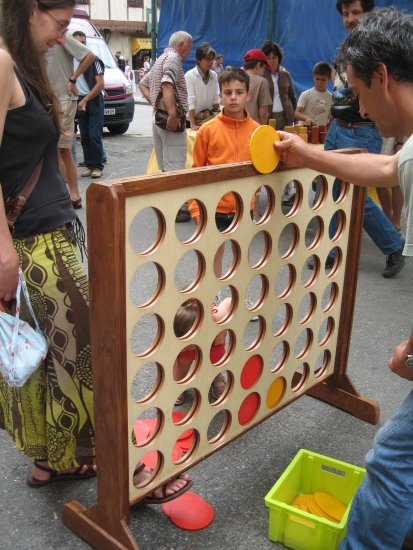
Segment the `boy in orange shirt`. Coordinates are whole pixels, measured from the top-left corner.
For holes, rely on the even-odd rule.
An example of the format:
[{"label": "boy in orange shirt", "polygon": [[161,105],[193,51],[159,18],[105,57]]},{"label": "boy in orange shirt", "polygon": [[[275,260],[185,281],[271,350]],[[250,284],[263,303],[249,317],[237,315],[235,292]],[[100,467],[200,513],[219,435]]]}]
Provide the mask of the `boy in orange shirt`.
[{"label": "boy in orange shirt", "polygon": [[[219,78],[220,96],[223,103],[223,110],[216,117],[202,125],[196,136],[193,151],[193,167],[197,167],[245,161],[250,160],[249,145],[251,136],[259,124],[250,117],[245,107],[249,97],[249,77],[247,73],[240,69],[231,68],[223,72]],[[219,231],[224,231],[232,224],[237,208],[234,193],[226,193],[218,204],[215,215],[216,224]],[[197,201],[189,200],[189,209],[192,216],[198,224],[200,213]],[[223,250],[215,256],[214,271],[217,277],[221,276],[221,263]]]}]

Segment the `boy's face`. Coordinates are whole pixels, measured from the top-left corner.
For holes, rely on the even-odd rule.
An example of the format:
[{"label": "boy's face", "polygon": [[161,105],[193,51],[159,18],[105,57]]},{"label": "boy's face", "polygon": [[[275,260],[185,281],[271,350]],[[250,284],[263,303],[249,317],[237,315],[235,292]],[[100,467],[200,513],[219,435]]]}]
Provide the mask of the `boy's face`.
[{"label": "boy's face", "polygon": [[314,81],[315,87],[317,91],[322,92],[326,91],[329,79],[327,76],[321,75],[314,75]]},{"label": "boy's face", "polygon": [[249,94],[246,89],[246,83],[234,79],[233,81],[222,84],[220,95],[223,102],[224,114],[230,118],[241,119],[245,116],[244,112],[246,103],[249,98]]}]

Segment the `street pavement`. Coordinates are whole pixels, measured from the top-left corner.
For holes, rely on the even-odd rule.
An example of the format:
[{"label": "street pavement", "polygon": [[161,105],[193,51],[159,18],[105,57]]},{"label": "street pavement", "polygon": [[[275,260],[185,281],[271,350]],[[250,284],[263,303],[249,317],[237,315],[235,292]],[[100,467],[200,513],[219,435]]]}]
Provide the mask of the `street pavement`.
[{"label": "street pavement", "polygon": [[[284,547],[267,539],[268,513],[264,503],[264,496],[289,464],[299,449],[303,448],[360,466],[364,465],[364,456],[372,444],[376,431],[397,408],[411,388],[411,384],[392,374],[386,365],[393,347],[408,335],[411,329],[413,262],[408,260],[405,268],[396,279],[385,280],[381,275],[385,260],[369,238],[364,233],[348,372],[360,393],[378,401],[381,409],[379,426],[371,426],[331,406],[306,396],[301,398],[192,469],[190,473],[194,481],[193,491],[199,494],[213,506],[215,513],[214,521],[207,529],[192,532],[179,529],[173,525],[158,506],[136,506],[132,508],[130,523],[132,532],[142,550],[227,549],[249,550],[253,548],[278,550]],[[95,480],[57,484],[35,489],[29,488],[24,481],[32,461],[16,452],[7,433],[0,432],[1,490],[0,507],[0,545],[3,550],[65,550],[90,548],[63,525],[60,511],[64,503],[75,499],[88,508],[96,503]],[[152,139],[145,128],[150,127],[151,107],[137,104],[136,124],[123,136],[113,136],[105,133],[104,143],[108,156],[103,178],[127,177],[144,174],[152,148]],[[79,177],[83,199],[91,179]],[[79,213],[84,222],[86,213],[84,208]],[[78,156],[82,158],[79,143]]]}]

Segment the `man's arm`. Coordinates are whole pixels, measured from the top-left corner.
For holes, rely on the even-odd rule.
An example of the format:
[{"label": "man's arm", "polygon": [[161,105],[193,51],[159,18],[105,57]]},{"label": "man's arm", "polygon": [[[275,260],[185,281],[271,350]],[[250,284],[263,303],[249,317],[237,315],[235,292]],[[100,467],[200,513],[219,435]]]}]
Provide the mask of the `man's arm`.
[{"label": "man's arm", "polygon": [[149,77],[149,73],[147,73],[142,79],[139,83],[139,88],[142,94],[149,103],[151,103],[150,92],[150,85],[149,87],[150,82]]},{"label": "man's arm", "polygon": [[405,360],[407,355],[413,355],[413,330],[408,340],[400,343],[395,349],[393,355],[390,359],[388,363],[389,368],[397,375],[408,380],[413,380],[413,369],[407,365]]},{"label": "man's arm", "polygon": [[[72,75],[71,80],[77,80],[78,77],[85,72],[88,67],[93,63],[96,58],[96,56],[93,52],[89,51],[85,57],[81,60],[78,66]],[[79,95],[75,84],[69,81],[68,86],[68,91],[73,94],[77,96]]]},{"label": "man's arm", "polygon": [[175,131],[180,124],[180,122],[177,117],[175,96],[173,83],[166,82],[162,82],[162,92],[164,104],[168,114],[166,129],[168,130]]},{"label": "man's arm", "polygon": [[86,110],[87,103],[93,99],[99,94],[101,93],[104,88],[104,79],[103,74],[100,74],[95,76],[96,83],[87,95],[79,102],[78,107],[79,110]]},{"label": "man's arm", "polygon": [[281,141],[274,142],[274,146],[280,153],[282,162],[288,167],[306,167],[324,173],[332,175],[340,179],[348,181],[359,186],[368,187],[374,182],[375,187],[393,187],[398,185],[398,159],[399,153],[391,156],[366,153],[354,154],[343,154],[331,151],[325,151],[306,143],[298,136],[286,132],[278,131]]},{"label": "man's arm", "polygon": [[258,117],[261,125],[263,125],[267,124],[268,114],[268,106],[266,105],[264,106],[259,107],[258,112]]}]

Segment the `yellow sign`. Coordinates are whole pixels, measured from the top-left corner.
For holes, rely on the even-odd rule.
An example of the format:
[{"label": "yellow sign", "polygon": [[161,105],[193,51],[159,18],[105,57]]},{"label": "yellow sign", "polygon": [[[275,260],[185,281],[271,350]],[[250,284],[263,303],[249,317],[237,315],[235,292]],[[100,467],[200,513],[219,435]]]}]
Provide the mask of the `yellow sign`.
[{"label": "yellow sign", "polygon": [[131,45],[133,56],[141,50],[146,49],[151,50],[152,42],[150,38],[132,38],[131,41]]}]

